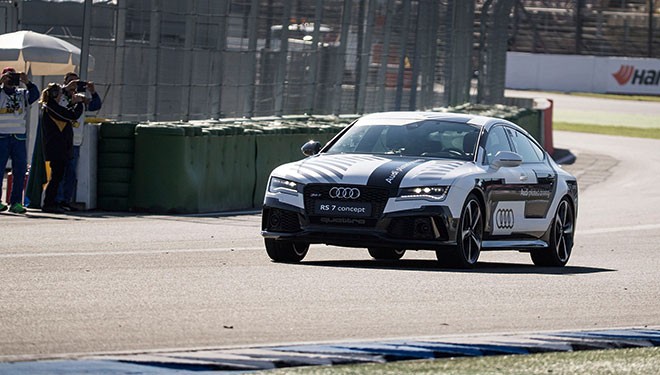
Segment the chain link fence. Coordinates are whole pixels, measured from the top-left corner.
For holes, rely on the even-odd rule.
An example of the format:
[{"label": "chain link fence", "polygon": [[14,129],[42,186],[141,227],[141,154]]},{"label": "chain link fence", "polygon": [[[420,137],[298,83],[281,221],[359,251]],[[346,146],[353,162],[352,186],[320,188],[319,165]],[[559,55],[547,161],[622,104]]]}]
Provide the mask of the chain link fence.
[{"label": "chain link fence", "polygon": [[[554,1],[532,0],[300,0],[115,0],[93,2],[90,51],[97,63],[87,78],[95,82],[105,104],[97,116],[122,120],[155,121],[304,114],[314,115],[360,113],[388,110],[421,110],[467,102],[498,103],[503,101],[506,58],[505,50],[532,52],[657,57],[659,52],[657,0],[570,0]],[[9,32],[21,28],[54,35],[80,46],[82,42],[83,7],[81,2],[7,1],[0,1],[0,29]],[[60,81],[63,77],[45,77],[43,82]]]},{"label": "chain link fence", "polygon": [[[117,0],[93,2],[90,53],[95,57],[96,65],[87,78],[95,82],[105,104],[97,116],[122,120],[155,121],[304,114],[330,114],[363,113],[386,110],[416,110],[467,102],[473,66],[471,62],[473,11],[465,12],[460,0],[190,0]],[[57,36],[81,46],[83,4],[37,1],[21,1],[19,27]],[[60,81],[62,77],[46,77],[46,81]]]},{"label": "chain link fence", "polygon": [[660,0],[562,0],[558,1],[540,0],[516,0],[511,22],[509,48],[514,51],[540,53],[596,55],[601,56],[651,57],[656,58],[660,57]]},{"label": "chain link fence", "polygon": [[[481,0],[471,1],[449,0],[115,0],[93,2],[90,50],[97,63],[88,78],[95,81],[105,103],[98,117],[137,121],[155,121],[304,114],[314,115],[360,113],[388,110],[421,110],[467,102],[500,103],[504,101],[506,50],[542,53],[584,54],[639,57],[659,57],[657,0]],[[82,45],[83,6],[81,2],[0,1],[0,28],[7,32],[22,28],[58,36],[77,45]],[[62,77],[46,77],[44,81],[60,81]]]}]

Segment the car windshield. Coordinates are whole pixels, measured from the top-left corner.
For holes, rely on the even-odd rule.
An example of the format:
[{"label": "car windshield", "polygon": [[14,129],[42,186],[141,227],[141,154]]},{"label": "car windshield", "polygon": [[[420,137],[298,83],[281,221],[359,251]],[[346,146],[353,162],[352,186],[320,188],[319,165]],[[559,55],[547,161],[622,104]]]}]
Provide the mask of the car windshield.
[{"label": "car windshield", "polygon": [[361,153],[395,155],[417,157],[421,156],[456,159],[461,160],[473,160],[480,127],[462,123],[434,120],[425,120],[413,123],[399,124],[356,123],[325,152],[330,153]]}]

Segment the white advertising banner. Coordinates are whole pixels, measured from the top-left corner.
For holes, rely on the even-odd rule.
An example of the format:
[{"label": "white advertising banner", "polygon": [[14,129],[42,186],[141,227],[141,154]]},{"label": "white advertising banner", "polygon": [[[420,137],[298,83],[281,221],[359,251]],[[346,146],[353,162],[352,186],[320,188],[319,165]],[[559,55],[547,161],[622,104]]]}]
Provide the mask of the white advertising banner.
[{"label": "white advertising banner", "polygon": [[610,77],[608,81],[607,91],[614,93],[643,94],[660,95],[660,59],[634,59],[610,58],[608,66],[608,73],[610,73]]},{"label": "white advertising banner", "polygon": [[605,57],[574,55],[535,54],[514,52],[507,52],[506,87],[512,89],[522,89],[575,92],[614,93],[660,95],[660,59],[613,57]]}]

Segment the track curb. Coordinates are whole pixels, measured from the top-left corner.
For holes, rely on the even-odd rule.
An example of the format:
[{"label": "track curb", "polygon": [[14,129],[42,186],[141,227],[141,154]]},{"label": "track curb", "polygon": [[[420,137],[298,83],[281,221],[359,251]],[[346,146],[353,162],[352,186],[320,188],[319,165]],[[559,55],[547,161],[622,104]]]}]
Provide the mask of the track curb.
[{"label": "track curb", "polygon": [[532,334],[500,334],[469,336],[451,336],[435,338],[408,339],[266,346],[244,348],[189,350],[142,353],[86,356],[75,359],[4,363],[0,363],[0,374],[79,374],[86,373],[139,374],[200,373],[208,372],[229,374],[298,366],[326,366],[343,364],[379,363],[419,359],[436,359],[456,357],[472,357],[496,355],[519,355],[539,353],[646,347],[660,346],[660,327],[547,332]]}]

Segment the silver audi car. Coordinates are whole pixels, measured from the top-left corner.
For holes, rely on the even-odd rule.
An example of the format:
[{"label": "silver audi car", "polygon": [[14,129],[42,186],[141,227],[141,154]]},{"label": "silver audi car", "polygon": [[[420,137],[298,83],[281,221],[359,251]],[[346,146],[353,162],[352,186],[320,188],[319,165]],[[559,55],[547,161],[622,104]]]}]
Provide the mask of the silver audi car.
[{"label": "silver audi car", "polygon": [[299,262],[305,257],[311,244],[323,244],[367,249],[371,257],[380,260],[398,260],[409,250],[435,250],[437,260],[445,267],[470,268],[477,263],[481,251],[510,250],[530,253],[533,264],[540,266],[565,266],[572,252],[578,202],[578,188],[576,178],[562,169],[525,130],[513,123],[502,119],[463,114],[428,112],[387,112],[365,115],[348,126],[324,146],[312,140],[303,146],[304,159],[277,167],[270,175],[262,211],[262,230],[267,254],[275,262]]}]

